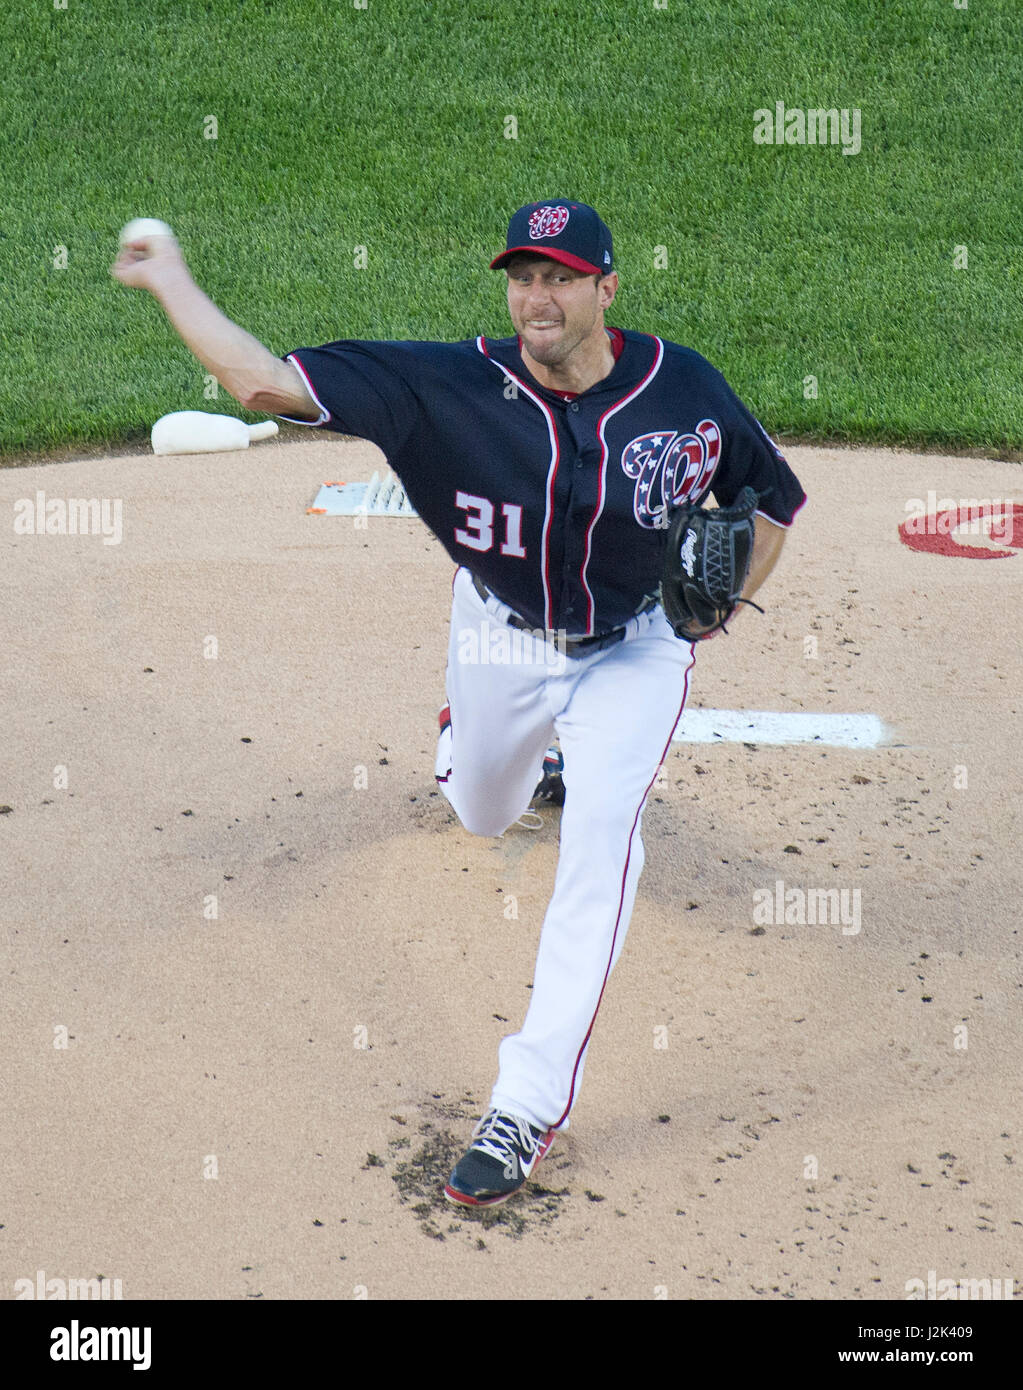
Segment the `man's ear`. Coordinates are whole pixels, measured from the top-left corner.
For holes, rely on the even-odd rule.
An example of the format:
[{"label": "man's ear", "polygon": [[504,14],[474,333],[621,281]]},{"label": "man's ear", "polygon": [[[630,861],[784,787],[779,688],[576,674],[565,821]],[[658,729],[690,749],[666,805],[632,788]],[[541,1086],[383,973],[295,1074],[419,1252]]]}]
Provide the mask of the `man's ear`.
[{"label": "man's ear", "polygon": [[606,309],[613,302],[618,286],[618,274],[612,271],[606,275],[598,278],[597,282],[598,300],[601,308]]}]

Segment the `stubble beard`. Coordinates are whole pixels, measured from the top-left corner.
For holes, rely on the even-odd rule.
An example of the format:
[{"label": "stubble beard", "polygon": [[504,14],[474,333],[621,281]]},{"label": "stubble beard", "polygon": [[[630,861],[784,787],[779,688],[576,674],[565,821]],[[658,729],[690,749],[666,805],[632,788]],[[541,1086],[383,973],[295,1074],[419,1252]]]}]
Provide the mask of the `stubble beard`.
[{"label": "stubble beard", "polygon": [[556,367],[561,365],[593,331],[593,326],[598,321],[595,314],[593,321],[585,332],[576,331],[572,338],[559,337],[556,341],[548,343],[540,342],[535,344],[527,335],[524,321],[519,333],[531,357],[537,362],[547,367]]}]

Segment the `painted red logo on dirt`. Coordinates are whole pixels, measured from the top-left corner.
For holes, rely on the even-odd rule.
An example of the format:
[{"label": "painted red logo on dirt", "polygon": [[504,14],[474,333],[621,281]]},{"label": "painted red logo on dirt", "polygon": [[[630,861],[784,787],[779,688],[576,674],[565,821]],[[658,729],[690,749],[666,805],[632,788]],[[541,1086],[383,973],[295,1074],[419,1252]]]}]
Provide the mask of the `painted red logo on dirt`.
[{"label": "painted red logo on dirt", "polygon": [[721,430],[714,420],[703,419],[692,433],[681,433],[671,430],[653,431],[634,438],[623,449],[620,466],[628,477],[635,479],[634,514],[638,523],[645,528],[666,528],[669,522],[668,511],[689,498],[698,498],[709,486],[721,455]]},{"label": "painted red logo on dirt", "polygon": [[[910,517],[898,527],[901,542],[913,550],[962,558],[990,559],[1011,557],[1023,548],[1023,503],[983,503],[975,505],[961,503],[942,508],[934,513]],[[956,536],[963,533],[982,534],[992,545],[971,545]]]},{"label": "painted red logo on dirt", "polygon": [[529,218],[529,237],[533,240],[557,236],[567,224],[570,215],[569,208],[545,206],[534,211]]}]

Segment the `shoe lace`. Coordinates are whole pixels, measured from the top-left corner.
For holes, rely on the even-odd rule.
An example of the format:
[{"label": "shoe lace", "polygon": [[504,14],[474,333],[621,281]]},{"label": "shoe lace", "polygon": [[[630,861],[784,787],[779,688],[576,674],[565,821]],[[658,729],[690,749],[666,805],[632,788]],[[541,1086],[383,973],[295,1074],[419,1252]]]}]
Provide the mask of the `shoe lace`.
[{"label": "shoe lace", "polygon": [[488,1112],[478,1124],[473,1134],[474,1142],[471,1147],[487,1154],[505,1164],[511,1155],[511,1150],[518,1146],[528,1156],[532,1156],[538,1146],[538,1140],[534,1135],[527,1121],[495,1110]]}]

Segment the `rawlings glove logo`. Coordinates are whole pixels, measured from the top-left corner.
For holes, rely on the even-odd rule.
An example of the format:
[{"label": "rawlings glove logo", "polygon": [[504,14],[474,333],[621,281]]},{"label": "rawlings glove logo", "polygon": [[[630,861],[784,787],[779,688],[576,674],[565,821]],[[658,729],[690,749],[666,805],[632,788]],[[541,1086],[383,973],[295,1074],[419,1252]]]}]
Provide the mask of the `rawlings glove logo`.
[{"label": "rawlings glove logo", "polygon": [[696,532],[690,528],[687,533],[680,551],[680,561],[687,575],[691,578],[694,574],[695,558]]}]

